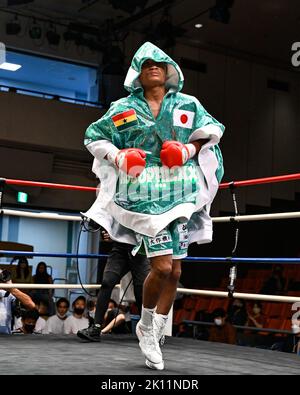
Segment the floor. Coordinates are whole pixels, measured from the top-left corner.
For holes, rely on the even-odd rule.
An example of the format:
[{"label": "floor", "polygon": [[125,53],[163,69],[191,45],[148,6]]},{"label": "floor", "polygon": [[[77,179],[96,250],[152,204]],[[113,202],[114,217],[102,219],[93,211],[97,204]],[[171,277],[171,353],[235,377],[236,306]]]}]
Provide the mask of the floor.
[{"label": "floor", "polygon": [[[141,354],[135,337],[126,335],[106,335],[101,343],[85,343],[75,336],[15,335],[13,336],[0,336],[0,358],[1,374],[33,374],[62,375],[66,374],[77,375],[87,374],[96,375],[116,374],[121,375],[150,375],[159,373],[147,369],[144,365],[144,360]],[[166,370],[158,374],[177,375],[204,375],[208,374],[221,375],[229,375],[233,374],[244,375],[254,374],[263,375],[278,375],[282,374],[295,375],[300,375],[300,361],[299,356],[266,350],[218,344],[183,338],[168,338],[166,344],[163,348]]]}]

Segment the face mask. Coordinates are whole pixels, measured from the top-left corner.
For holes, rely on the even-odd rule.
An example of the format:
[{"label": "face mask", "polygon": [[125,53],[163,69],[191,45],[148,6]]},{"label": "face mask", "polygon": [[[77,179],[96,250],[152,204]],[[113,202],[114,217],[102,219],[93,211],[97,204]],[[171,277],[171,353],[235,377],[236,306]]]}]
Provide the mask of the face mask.
[{"label": "face mask", "polygon": [[300,332],[300,325],[298,324],[293,324],[292,326],[292,330],[293,334],[299,334]]},{"label": "face mask", "polygon": [[36,325],[30,324],[25,324],[24,327],[25,330],[27,334],[28,333],[32,334],[34,330],[35,326]]},{"label": "face mask", "polygon": [[222,319],[217,319],[217,317],[214,321],[217,326],[221,326],[223,322]]},{"label": "face mask", "polygon": [[89,311],[89,316],[94,319],[95,317],[95,311]]},{"label": "face mask", "polygon": [[78,315],[82,315],[83,314],[85,309],[81,308],[74,308],[74,313]]}]

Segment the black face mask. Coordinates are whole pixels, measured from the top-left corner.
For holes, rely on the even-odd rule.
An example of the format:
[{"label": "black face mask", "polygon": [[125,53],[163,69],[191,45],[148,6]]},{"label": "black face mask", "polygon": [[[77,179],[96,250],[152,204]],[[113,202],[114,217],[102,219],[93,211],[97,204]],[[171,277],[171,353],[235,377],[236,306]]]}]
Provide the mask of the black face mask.
[{"label": "black face mask", "polygon": [[85,309],[81,308],[74,308],[73,311],[74,309],[74,313],[78,315],[82,315],[83,314]]},{"label": "black face mask", "polygon": [[28,333],[32,334],[34,330],[35,326],[36,325],[30,324],[25,324],[24,327],[25,330],[27,334]]}]

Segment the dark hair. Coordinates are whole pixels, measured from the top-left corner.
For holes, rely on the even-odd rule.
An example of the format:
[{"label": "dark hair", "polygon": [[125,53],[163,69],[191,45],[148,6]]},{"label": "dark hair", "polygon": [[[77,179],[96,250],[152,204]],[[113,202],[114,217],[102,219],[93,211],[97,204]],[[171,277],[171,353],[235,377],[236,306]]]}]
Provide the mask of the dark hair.
[{"label": "dark hair", "polygon": [[26,310],[22,312],[22,320],[31,319],[32,319],[36,321],[38,320],[39,316],[39,314],[37,310]]},{"label": "dark hair", "polygon": [[17,277],[18,279],[21,278],[21,267],[20,267],[23,262],[24,264],[25,262],[26,266],[24,270],[24,278],[27,278],[30,274],[29,266],[28,261],[26,257],[20,257],[18,261],[17,267],[16,270]]},{"label": "dark hair", "polygon": [[80,296],[78,297],[73,301],[72,306],[73,308],[77,302],[81,300],[86,304],[86,298],[84,296]]},{"label": "dark hair", "polygon": [[212,314],[213,318],[221,317],[224,318],[226,317],[226,313],[224,309],[222,308],[218,308],[214,310]]},{"label": "dark hair", "polygon": [[90,309],[95,307],[96,305],[96,304],[95,300],[91,299],[90,298],[87,302],[87,308]]},{"label": "dark hair", "polygon": [[116,306],[117,308],[117,304],[115,300],[111,299],[110,298],[109,303],[113,303],[115,308]]},{"label": "dark hair", "polygon": [[245,300],[236,298],[237,299],[232,299],[231,304],[230,302],[230,307],[232,307],[234,303],[234,302],[239,301],[242,305],[241,309],[246,310],[246,302]]},{"label": "dark hair", "polygon": [[[34,283],[41,283],[41,284],[45,283],[49,283],[49,279],[50,275],[47,272],[47,266],[45,262],[39,262],[36,268],[36,272],[34,276]],[[45,270],[43,273],[40,273],[39,270],[41,266],[44,266]]]},{"label": "dark hair", "polygon": [[37,305],[39,306],[44,305],[45,307],[49,307],[49,302],[48,300],[44,298],[39,295],[37,295],[32,297],[32,301]]},{"label": "dark hair", "polygon": [[63,297],[59,299],[56,303],[56,304],[57,309],[61,303],[65,303],[67,306],[68,309],[70,305],[69,300]]}]

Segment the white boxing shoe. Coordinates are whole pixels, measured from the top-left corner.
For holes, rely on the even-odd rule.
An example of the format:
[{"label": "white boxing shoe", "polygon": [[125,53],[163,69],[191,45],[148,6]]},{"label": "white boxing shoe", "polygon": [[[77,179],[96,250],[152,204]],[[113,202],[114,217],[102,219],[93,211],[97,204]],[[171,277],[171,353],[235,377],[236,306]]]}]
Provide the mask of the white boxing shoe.
[{"label": "white boxing shoe", "polygon": [[157,364],[155,364],[146,359],[145,362],[146,365],[149,369],[161,371],[164,370],[164,363],[163,359],[162,362]]},{"label": "white boxing shoe", "polygon": [[139,345],[142,352],[148,362],[152,364],[157,365],[163,363],[162,354],[157,341],[152,327],[144,327],[139,320],[136,327],[136,334],[139,340]]},{"label": "white boxing shoe", "polygon": [[153,327],[154,335],[157,341],[160,346],[163,346],[165,342],[165,334],[164,336],[165,328],[167,323],[167,319],[163,318],[161,315],[155,314],[154,313],[153,323]]}]

